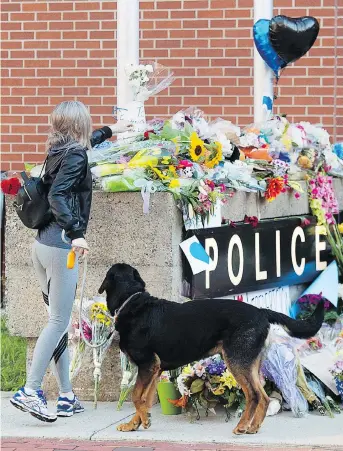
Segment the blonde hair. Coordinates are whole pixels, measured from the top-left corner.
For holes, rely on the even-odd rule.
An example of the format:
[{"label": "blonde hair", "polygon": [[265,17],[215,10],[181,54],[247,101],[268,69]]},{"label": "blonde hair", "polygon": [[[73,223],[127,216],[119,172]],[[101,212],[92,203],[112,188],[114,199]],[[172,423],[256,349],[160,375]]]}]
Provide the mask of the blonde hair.
[{"label": "blonde hair", "polygon": [[48,149],[59,143],[67,142],[71,139],[76,141],[88,149],[91,149],[90,139],[92,131],[92,120],[89,112],[86,106],[82,102],[76,101],[64,101],[57,105],[50,116],[50,125],[51,127],[46,144],[47,148]]}]

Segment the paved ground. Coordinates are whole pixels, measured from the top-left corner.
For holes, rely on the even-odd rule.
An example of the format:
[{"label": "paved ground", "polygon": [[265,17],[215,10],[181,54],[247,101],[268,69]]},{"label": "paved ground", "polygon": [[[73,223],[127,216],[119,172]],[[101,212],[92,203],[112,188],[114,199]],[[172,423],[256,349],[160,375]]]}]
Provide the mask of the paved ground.
[{"label": "paved ground", "polygon": [[1,394],[1,427],[2,449],[21,451],[39,450],[44,451],[64,451],[68,450],[85,451],[108,451],[117,450],[130,451],[134,449],[145,451],[168,451],[215,450],[246,451],[255,449],[266,450],[284,449],[309,451],[320,449],[325,450],[334,449],[343,451],[343,413],[332,418],[311,414],[304,418],[294,418],[291,413],[284,412],[274,417],[267,418],[259,434],[252,436],[235,436],[231,433],[237,420],[233,419],[226,423],[224,412],[219,411],[217,416],[204,417],[192,424],[184,415],[172,416],[162,416],[158,405],[153,408],[151,429],[131,433],[122,433],[115,430],[118,424],[129,419],[133,412],[132,404],[126,404],[121,412],[117,412],[115,403],[100,403],[98,409],[94,410],[92,403],[86,403],[86,411],[71,418],[60,418],[54,423],[50,424],[40,422],[28,414],[18,411],[9,404],[9,394]]},{"label": "paved ground", "polygon": [[124,444],[123,442],[100,442],[60,440],[51,440],[3,439],[1,445],[1,449],[8,451],[65,451],[69,450],[82,451],[266,451],[316,451],[321,450],[326,451],[333,450],[337,451],[342,448],[314,447],[290,447],[258,446],[250,446],[224,445],[203,444],[199,445],[183,443],[184,444],[168,443],[147,442],[143,444],[140,442],[128,442]]}]

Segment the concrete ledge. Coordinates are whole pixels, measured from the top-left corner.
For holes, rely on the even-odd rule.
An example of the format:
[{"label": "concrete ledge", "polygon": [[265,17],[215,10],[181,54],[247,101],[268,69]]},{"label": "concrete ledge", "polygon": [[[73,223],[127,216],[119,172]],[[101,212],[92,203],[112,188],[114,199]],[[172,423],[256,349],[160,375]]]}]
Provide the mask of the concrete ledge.
[{"label": "concrete ledge", "polygon": [[[106,272],[113,263],[124,262],[134,265],[139,271],[152,294],[178,302],[181,288],[182,272],[179,244],[182,239],[182,218],[172,196],[166,193],[160,193],[152,196],[149,215],[143,214],[142,199],[140,193],[129,193],[111,194],[95,192],[87,237],[91,250],[88,265],[86,296],[96,295]],[[9,329],[12,334],[27,337],[38,337],[41,329],[47,319],[43,300],[31,262],[31,246],[36,233],[23,226],[11,205],[6,206],[6,295],[5,300],[9,323]]]},{"label": "concrete ledge", "polygon": [[[183,231],[181,215],[171,194],[159,193],[151,196],[151,206],[149,215],[143,215],[141,193],[110,193],[95,192],[87,238],[92,250],[89,258],[86,295],[95,296],[108,268],[116,262],[125,262],[136,266],[146,283],[149,291],[154,295],[179,302],[182,283],[181,253],[179,247]],[[6,295],[5,300],[10,333],[29,338],[28,359],[29,364],[36,339],[47,321],[47,317],[42,297],[31,262],[31,246],[36,233],[27,229],[21,223],[12,206],[7,203],[6,214]],[[268,203],[258,195],[251,193],[238,192],[223,208],[223,216],[234,221],[242,221],[245,215],[257,216],[261,219],[309,214],[309,210],[306,192],[297,200],[291,194],[282,194],[273,203]],[[103,368],[103,384],[100,390],[100,400],[118,400],[121,375],[118,348],[114,343],[106,358]],[[85,399],[93,399],[93,366],[89,356],[89,361],[84,361],[83,367],[74,382],[75,391]],[[49,398],[56,396],[57,388],[53,376],[49,371],[43,383]],[[335,188],[341,209],[343,209],[343,180],[335,180]],[[303,287],[291,287],[295,297],[302,291]]]}]

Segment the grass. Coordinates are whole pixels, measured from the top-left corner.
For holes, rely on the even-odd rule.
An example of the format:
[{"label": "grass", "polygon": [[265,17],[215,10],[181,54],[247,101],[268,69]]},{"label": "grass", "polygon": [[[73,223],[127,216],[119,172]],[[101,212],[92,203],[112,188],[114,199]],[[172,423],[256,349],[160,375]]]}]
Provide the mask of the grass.
[{"label": "grass", "polygon": [[19,337],[10,336],[6,324],[5,318],[2,315],[1,320],[1,391],[15,391],[19,388],[24,385],[26,377],[26,340]]}]

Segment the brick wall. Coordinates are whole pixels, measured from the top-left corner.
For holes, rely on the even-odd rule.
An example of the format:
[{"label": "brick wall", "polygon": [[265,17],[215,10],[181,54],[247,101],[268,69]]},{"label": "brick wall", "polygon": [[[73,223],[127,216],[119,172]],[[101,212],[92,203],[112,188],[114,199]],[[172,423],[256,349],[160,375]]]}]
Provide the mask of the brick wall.
[{"label": "brick wall", "polygon": [[[2,0],[2,156],[1,169],[21,169],[24,163],[41,161],[48,128],[48,116],[54,105],[65,99],[78,99],[89,105],[95,126],[112,122],[111,111],[115,104],[116,40],[116,1],[50,1]],[[242,126],[251,123],[253,111],[253,45],[252,36],[253,14],[253,0],[141,0],[141,58],[156,60],[174,69],[177,80],[169,90],[149,101],[147,111],[149,115],[168,116],[184,106],[198,105],[211,117],[223,116]],[[343,139],[343,0],[274,0],[275,14],[281,13],[295,17],[314,14],[321,22],[320,35],[310,54],[285,70],[277,89],[278,98],[276,111],[288,114],[291,119],[320,122],[338,139]]]}]

